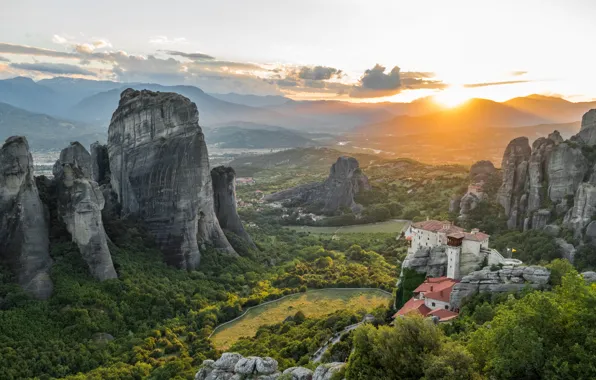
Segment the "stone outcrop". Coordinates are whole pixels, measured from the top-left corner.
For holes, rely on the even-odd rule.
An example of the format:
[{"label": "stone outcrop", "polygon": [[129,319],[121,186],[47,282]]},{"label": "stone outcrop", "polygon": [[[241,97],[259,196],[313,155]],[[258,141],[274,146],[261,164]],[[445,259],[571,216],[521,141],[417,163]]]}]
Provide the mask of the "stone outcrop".
[{"label": "stone outcrop", "polygon": [[460,207],[459,212],[460,218],[465,218],[469,212],[477,207],[481,200],[479,196],[473,193],[468,192],[461,198],[460,203]]},{"label": "stone outcrop", "polygon": [[477,183],[483,181],[485,182],[489,180],[492,175],[496,173],[496,170],[492,162],[487,160],[482,160],[473,164],[470,169],[469,177],[471,183]]},{"label": "stone outcrop", "polygon": [[92,165],[92,180],[99,184],[103,184],[110,180],[109,158],[107,145],[103,145],[98,142],[96,142],[91,145],[90,150]]},{"label": "stone outcrop", "polygon": [[0,261],[12,270],[16,279],[23,289],[39,299],[46,299],[52,294],[53,286],[49,273],[52,263],[49,253],[49,247],[48,224],[45,210],[40,198],[33,174],[33,161],[26,138],[22,137],[9,137],[0,150]]},{"label": "stone outcrop", "polygon": [[581,125],[580,132],[576,135],[577,139],[586,144],[591,146],[596,145],[596,109],[592,109],[583,115]]},{"label": "stone outcrop", "polygon": [[569,262],[573,263],[576,252],[576,251],[575,247],[571,244],[566,242],[564,239],[560,238],[556,238],[555,241],[556,243],[559,247],[562,253],[563,257],[569,261]]},{"label": "stone outcrop", "polygon": [[367,178],[359,167],[359,163],[355,158],[342,156],[332,165],[329,177],[323,183],[313,183],[300,186],[268,195],[265,198],[266,201],[276,201],[289,200],[298,204],[314,206],[323,213],[328,214],[339,212],[344,208],[348,208],[355,212],[361,211],[362,207],[354,201],[354,196],[361,192],[370,190],[371,188]]},{"label": "stone outcrop", "polygon": [[596,186],[589,183],[582,183],[578,188],[574,198],[574,202],[573,207],[569,210],[564,219],[563,224],[570,229],[573,230],[576,237],[581,237],[583,230],[592,220],[592,216],[596,214]]},{"label": "stone outcrop", "polygon": [[219,166],[211,170],[211,175],[213,187],[214,199],[214,205],[215,213],[221,227],[224,231],[233,233],[245,241],[251,248],[255,249],[256,247],[252,239],[244,228],[237,212],[235,173],[234,169],[230,167]]},{"label": "stone outcrop", "polygon": [[509,228],[514,228],[518,226],[521,215],[525,210],[525,200],[527,200],[527,194],[524,198],[531,150],[527,137],[520,137],[511,141],[505,150],[501,166],[503,171],[503,182],[498,192],[497,199],[498,203],[502,205],[508,218],[508,223]]},{"label": "stone outcrop", "polygon": [[587,271],[582,273],[581,274],[584,280],[587,284],[591,284],[596,282],[596,272],[591,271]]},{"label": "stone outcrop", "polygon": [[543,229],[552,219],[565,215],[572,206],[569,201],[576,193],[580,186],[592,171],[590,163],[583,153],[581,146],[573,142],[564,142],[557,130],[546,138],[542,137],[535,140],[530,149],[527,138],[523,137],[512,140],[505,151],[502,164],[503,174],[503,182],[496,199],[503,207],[508,218],[508,227],[512,229]]},{"label": "stone outcrop", "polygon": [[213,191],[206,144],[203,133],[198,123],[198,111],[196,105],[187,98],[177,94],[127,89],[122,93],[118,108],[113,114],[108,133],[108,151],[110,160],[111,184],[121,206],[122,216],[135,215],[144,221],[164,254],[166,262],[179,268],[191,270],[198,267],[200,260],[200,245],[211,244],[222,253],[235,254],[218,223],[214,210]]},{"label": "stone outcrop", "polygon": [[340,372],[346,364],[339,362],[323,364],[316,368],[315,372],[303,367],[292,367],[287,369],[281,373],[278,369],[278,365],[277,361],[269,357],[244,357],[237,353],[223,353],[221,357],[216,361],[210,360],[205,360],[195,376],[195,380],[274,380],[278,379],[291,380],[330,380],[334,374]]},{"label": "stone outcrop", "polygon": [[407,255],[402,264],[402,268],[406,268],[414,270],[419,273],[424,273],[431,277],[440,277],[446,275],[447,271],[447,255],[444,247],[441,246],[430,249],[421,249],[416,252]]},{"label": "stone outcrop", "polygon": [[503,293],[512,292],[518,292],[528,287],[535,289],[542,289],[547,287],[550,279],[550,271],[544,267],[534,266],[518,266],[516,267],[505,267],[499,270],[493,271],[488,267],[483,268],[482,270],[473,272],[463,277],[459,283],[455,285],[452,291],[450,301],[451,306],[456,309],[460,307],[463,300],[479,292]]},{"label": "stone outcrop", "polygon": [[91,275],[99,280],[113,279],[117,277],[107,243],[107,239],[102,220],[102,213],[105,203],[103,195],[97,183],[91,179],[92,175],[92,165],[91,156],[81,144],[74,142],[62,151],[59,159],[54,166],[53,172],[56,183],[58,198],[58,215],[65,225],[73,240],[77,245],[83,258],[88,265]]}]

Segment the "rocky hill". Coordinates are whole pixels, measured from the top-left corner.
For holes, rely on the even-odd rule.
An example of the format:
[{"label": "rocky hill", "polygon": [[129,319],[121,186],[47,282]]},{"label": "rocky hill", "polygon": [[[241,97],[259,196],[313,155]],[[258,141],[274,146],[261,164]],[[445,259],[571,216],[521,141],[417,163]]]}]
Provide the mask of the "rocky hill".
[{"label": "rocky hill", "polygon": [[342,156],[333,164],[328,178],[323,183],[312,183],[303,185],[290,189],[267,195],[264,200],[271,201],[279,201],[286,200],[298,204],[317,208],[321,212],[327,214],[332,214],[340,211],[345,208],[350,208],[354,213],[359,211],[363,208],[354,201],[354,196],[360,192],[367,191],[371,189],[368,179],[360,169],[358,161],[352,157]]},{"label": "rocky hill", "polygon": [[230,380],[234,379],[275,380],[331,380],[334,374],[339,373],[345,365],[345,363],[330,363],[321,365],[316,368],[314,372],[304,367],[293,367],[286,369],[283,373],[277,370],[278,366],[277,361],[269,357],[244,357],[237,353],[224,353],[217,361],[209,360],[204,361],[201,368],[195,376],[195,380]]}]

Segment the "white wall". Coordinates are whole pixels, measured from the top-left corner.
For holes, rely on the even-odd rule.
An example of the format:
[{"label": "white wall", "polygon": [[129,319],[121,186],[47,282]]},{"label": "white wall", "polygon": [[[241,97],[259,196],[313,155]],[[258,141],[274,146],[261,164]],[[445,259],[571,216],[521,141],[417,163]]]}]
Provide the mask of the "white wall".
[{"label": "white wall", "polygon": [[[450,306],[451,305],[447,302],[444,302],[442,301],[425,298],[425,305],[429,308],[433,310],[440,309],[445,309],[445,307],[446,305],[448,310]],[[432,306],[432,303],[435,303],[435,306]]]},{"label": "white wall", "polygon": [[462,245],[462,252],[467,253],[472,253],[476,255],[480,255],[480,249],[481,245],[480,242],[464,239]]}]

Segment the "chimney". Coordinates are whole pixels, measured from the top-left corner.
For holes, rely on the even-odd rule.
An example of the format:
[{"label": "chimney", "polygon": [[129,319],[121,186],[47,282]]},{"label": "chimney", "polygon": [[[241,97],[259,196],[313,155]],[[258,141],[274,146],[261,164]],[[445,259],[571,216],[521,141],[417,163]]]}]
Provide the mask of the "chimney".
[{"label": "chimney", "polygon": [[475,235],[475,234],[479,232],[479,229],[475,228],[471,230],[471,234]]}]

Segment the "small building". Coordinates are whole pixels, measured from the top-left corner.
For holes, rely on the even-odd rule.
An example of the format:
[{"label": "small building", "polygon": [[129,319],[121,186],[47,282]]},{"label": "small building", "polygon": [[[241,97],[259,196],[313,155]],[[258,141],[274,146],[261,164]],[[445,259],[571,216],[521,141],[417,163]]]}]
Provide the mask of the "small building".
[{"label": "small building", "polygon": [[428,278],[413,291],[413,297],[404,304],[404,305],[393,317],[403,316],[412,313],[417,313],[425,317],[437,317],[439,322],[447,322],[457,317],[458,313],[452,310],[450,303],[450,298],[453,287],[460,281],[444,276],[442,277]]}]

